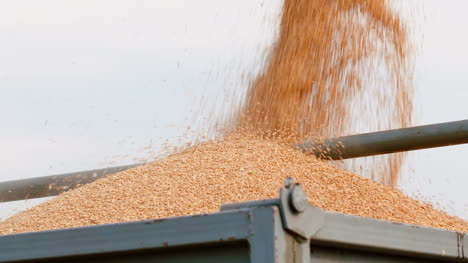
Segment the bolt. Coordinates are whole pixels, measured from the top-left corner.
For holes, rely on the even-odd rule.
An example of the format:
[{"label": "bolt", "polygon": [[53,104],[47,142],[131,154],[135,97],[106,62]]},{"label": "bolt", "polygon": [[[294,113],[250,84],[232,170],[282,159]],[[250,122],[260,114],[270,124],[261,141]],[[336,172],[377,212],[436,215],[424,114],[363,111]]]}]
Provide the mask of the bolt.
[{"label": "bolt", "polygon": [[300,184],[296,184],[292,189],[289,196],[290,205],[293,211],[297,213],[300,213],[305,211],[308,202],[307,197],[305,192]]},{"label": "bolt", "polygon": [[284,184],[285,188],[289,189],[293,186],[294,182],[294,181],[293,177],[288,177],[284,180]]}]

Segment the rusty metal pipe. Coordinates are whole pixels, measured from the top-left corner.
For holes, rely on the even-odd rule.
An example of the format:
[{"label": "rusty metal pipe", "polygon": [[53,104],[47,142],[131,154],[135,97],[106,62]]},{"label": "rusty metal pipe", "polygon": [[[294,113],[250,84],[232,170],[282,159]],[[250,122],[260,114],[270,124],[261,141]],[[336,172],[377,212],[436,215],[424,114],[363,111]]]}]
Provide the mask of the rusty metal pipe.
[{"label": "rusty metal pipe", "polygon": [[376,155],[400,152],[453,145],[468,143],[468,120],[450,122],[406,128],[377,132],[346,136],[337,138],[306,142],[296,146],[304,152],[313,154],[322,159],[336,160],[362,157]]}]

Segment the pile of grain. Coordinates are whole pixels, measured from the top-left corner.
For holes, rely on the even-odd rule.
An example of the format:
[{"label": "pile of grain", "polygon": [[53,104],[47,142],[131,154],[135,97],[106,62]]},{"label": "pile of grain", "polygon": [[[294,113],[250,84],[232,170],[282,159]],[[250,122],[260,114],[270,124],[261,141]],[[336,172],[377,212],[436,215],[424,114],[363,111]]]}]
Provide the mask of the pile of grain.
[{"label": "pile of grain", "polygon": [[[338,137],[354,131],[356,119],[372,129],[388,129],[410,126],[412,113],[412,67],[413,55],[407,27],[390,7],[386,0],[285,0],[284,4],[279,36],[265,70],[252,84],[248,93],[245,107],[233,121],[243,128],[250,128],[258,132],[283,134],[292,133],[300,141],[310,136]],[[383,162],[374,164],[370,169],[378,173],[375,177],[384,183],[395,186],[403,159],[402,154],[384,156]],[[376,101],[379,107],[374,109],[366,103],[353,103],[356,99],[362,97]],[[367,132],[372,130],[362,130],[359,132]],[[370,109],[373,114],[366,114]]]},{"label": "pile of grain", "polygon": [[277,197],[284,178],[291,176],[304,185],[310,201],[317,206],[326,210],[411,224],[468,232],[468,223],[410,198],[393,188],[388,187],[337,168],[295,150],[287,145],[268,140],[242,137],[244,138],[231,138],[221,142],[212,142],[197,146],[162,160],[116,174],[68,192],[26,211],[20,213],[0,223],[0,233],[4,234],[129,221],[214,212],[219,211],[220,204]]},{"label": "pile of grain", "polygon": [[[262,135],[262,137],[228,135],[226,140],[198,145],[164,159],[110,176],[66,193],[26,211],[20,213],[0,223],[0,234],[6,234],[167,217],[216,212],[221,204],[276,197],[285,177],[291,176],[303,184],[312,203],[325,210],[404,223],[468,232],[468,223],[406,196],[396,189],[368,180],[299,152],[277,139],[286,137],[302,140],[310,136],[341,136],[353,122],[347,106],[357,95],[368,93],[387,110],[377,112],[373,121],[382,126],[407,126],[411,120],[411,55],[406,28],[390,9],[386,0],[285,0],[279,37],[266,69],[254,82],[248,93],[245,106],[227,126]],[[394,155],[388,159],[384,183],[395,184],[402,160],[400,155]],[[380,83],[375,77],[383,70],[386,82]],[[266,134],[280,136],[265,140]]]}]

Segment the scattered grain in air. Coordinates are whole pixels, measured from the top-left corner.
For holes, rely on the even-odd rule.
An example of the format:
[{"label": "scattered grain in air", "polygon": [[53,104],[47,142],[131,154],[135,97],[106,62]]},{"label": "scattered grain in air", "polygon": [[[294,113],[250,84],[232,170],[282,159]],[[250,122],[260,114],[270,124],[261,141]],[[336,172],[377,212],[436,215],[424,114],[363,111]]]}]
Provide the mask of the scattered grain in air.
[{"label": "scattered grain in air", "polygon": [[[344,0],[340,1],[318,0],[285,0],[279,35],[266,68],[253,82],[247,93],[247,99],[243,108],[221,128],[223,140],[205,142],[151,163],[109,176],[67,192],[0,222],[0,234],[7,234],[170,217],[217,212],[221,204],[270,198],[276,198],[285,178],[292,177],[304,185],[310,202],[324,210],[423,226],[468,232],[468,222],[409,197],[389,185],[395,185],[403,159],[401,155],[393,155],[382,165],[386,168],[381,180],[383,184],[364,178],[294,149],[290,144],[313,138],[324,142],[324,138],[341,136],[352,122],[346,107],[355,94],[366,94],[388,106],[388,113],[373,120],[382,124],[409,125],[411,121],[412,105],[411,47],[406,26],[384,0]],[[376,71],[385,70],[390,83],[385,89],[370,85]],[[373,67],[376,62],[383,63],[384,67]],[[330,149],[319,149],[325,153]]]},{"label": "scattered grain in air", "polygon": [[[353,109],[359,112],[368,111],[367,103],[353,104],[355,98],[360,96],[369,97],[383,106],[366,122],[373,123],[378,127],[400,128],[410,126],[412,117],[413,72],[414,56],[409,27],[389,5],[391,1],[383,0],[342,0],[338,1],[320,0],[285,0],[278,39],[269,58],[267,67],[251,84],[243,110],[233,118],[231,126],[235,125],[267,134],[291,134],[299,141],[312,137],[334,137],[346,135],[356,121],[351,115],[349,105],[353,105]],[[373,168],[386,167],[374,175],[383,183],[396,186],[403,159],[403,154],[386,155],[381,162],[373,164]]]}]

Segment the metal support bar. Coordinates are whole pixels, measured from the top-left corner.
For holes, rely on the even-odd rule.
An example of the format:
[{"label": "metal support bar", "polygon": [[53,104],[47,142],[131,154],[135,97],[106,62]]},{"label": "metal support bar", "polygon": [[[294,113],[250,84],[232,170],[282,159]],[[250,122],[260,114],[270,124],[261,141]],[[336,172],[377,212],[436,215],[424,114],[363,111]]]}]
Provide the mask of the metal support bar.
[{"label": "metal support bar", "polygon": [[[318,158],[335,160],[406,151],[468,143],[468,120],[459,121],[393,130],[355,135],[331,139],[327,139],[319,142],[308,142],[296,146],[305,152],[315,154]],[[53,196],[72,189],[84,184],[92,182],[106,175],[115,173],[138,166],[143,164],[135,164],[126,166],[114,167],[89,171],[33,178],[4,182],[0,182],[0,202],[4,202]]]},{"label": "metal support bar", "polygon": [[322,159],[337,160],[400,152],[460,144],[468,143],[468,120],[458,121],[399,129],[347,136],[319,141],[310,141],[296,146],[306,153],[311,153]]},{"label": "metal support bar", "polygon": [[140,166],[142,164],[134,164],[136,165],[131,165],[108,168],[64,174],[16,180],[0,183],[0,202],[5,202],[37,198],[55,196],[63,192],[76,188],[80,186],[94,181],[107,175],[116,173],[134,167]]}]

